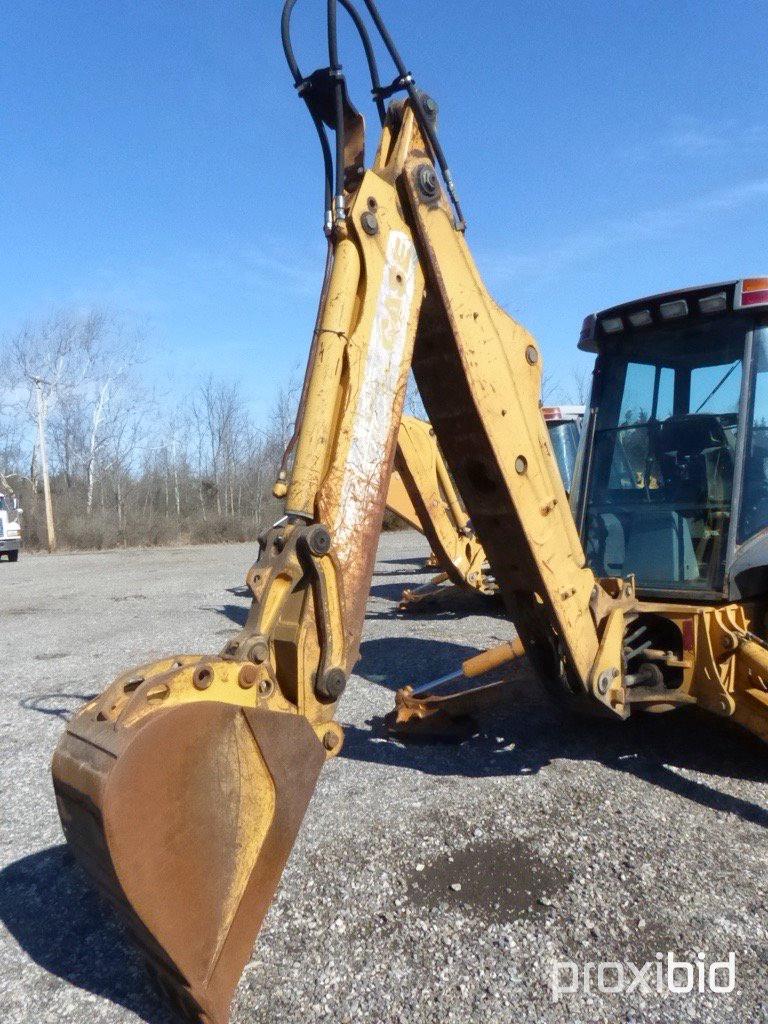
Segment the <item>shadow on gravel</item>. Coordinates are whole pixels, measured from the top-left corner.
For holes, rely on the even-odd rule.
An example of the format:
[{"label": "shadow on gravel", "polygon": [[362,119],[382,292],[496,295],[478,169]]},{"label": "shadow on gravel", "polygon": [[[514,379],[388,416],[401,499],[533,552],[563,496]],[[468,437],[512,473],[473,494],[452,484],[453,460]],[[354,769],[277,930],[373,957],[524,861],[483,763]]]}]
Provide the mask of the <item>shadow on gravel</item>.
[{"label": "shadow on gravel", "polygon": [[97,694],[86,694],[57,692],[48,694],[37,695],[23,698],[18,703],[23,709],[58,718],[67,722],[81,706],[94,698]]},{"label": "shadow on gravel", "polygon": [[[342,757],[411,769],[434,775],[478,777],[532,775],[562,760],[594,762],[617,772],[625,773],[710,809],[734,814],[746,821],[768,827],[768,808],[720,790],[708,781],[688,777],[687,771],[707,776],[768,782],[768,770],[763,743],[736,726],[691,708],[658,716],[647,715],[622,723],[572,715],[555,705],[532,675],[526,673],[510,682],[509,697],[493,711],[478,717],[476,735],[460,744],[403,743],[388,737],[382,718],[371,719],[368,730],[346,725]],[[370,640],[363,644],[355,672],[388,689],[429,680],[449,672],[478,650],[466,646],[416,638]]]},{"label": "shadow on gravel", "polygon": [[377,638],[363,641],[360,646],[360,658],[353,670],[355,674],[393,691],[405,685],[414,685],[431,680],[456,669],[463,661],[479,652],[478,648],[469,646],[413,637],[399,637],[395,638]]},{"label": "shadow on gravel", "polygon": [[215,607],[205,607],[200,610],[213,611],[241,627],[245,624],[247,618],[250,610],[250,605],[244,606],[245,605],[225,604],[226,605]]},{"label": "shadow on gravel", "polygon": [[366,618],[383,620],[395,618],[418,620],[440,620],[451,621],[471,616],[483,616],[491,618],[504,618],[504,609],[500,599],[474,592],[468,589],[447,584],[442,585],[436,594],[412,606],[408,612],[400,612],[397,607],[405,588],[414,589],[428,581],[413,578],[410,584],[404,582],[396,583],[374,584],[370,590],[370,596],[395,603],[393,607],[383,611],[374,612],[368,611]]},{"label": "shadow on gravel", "polygon": [[[376,568],[373,573],[373,577],[383,577],[390,578],[398,576],[405,576],[422,577],[427,574],[435,575],[437,569],[423,567],[415,562],[411,562],[408,568],[390,569],[380,569]],[[423,578],[418,581],[422,583],[427,581]],[[383,563],[377,563],[378,566]]]},{"label": "shadow on gravel", "polygon": [[154,990],[137,953],[110,908],[91,888],[62,844],[39,852],[16,861],[0,872],[0,919],[22,948],[39,966],[70,984],[122,1005],[150,1024],[177,1024]]}]

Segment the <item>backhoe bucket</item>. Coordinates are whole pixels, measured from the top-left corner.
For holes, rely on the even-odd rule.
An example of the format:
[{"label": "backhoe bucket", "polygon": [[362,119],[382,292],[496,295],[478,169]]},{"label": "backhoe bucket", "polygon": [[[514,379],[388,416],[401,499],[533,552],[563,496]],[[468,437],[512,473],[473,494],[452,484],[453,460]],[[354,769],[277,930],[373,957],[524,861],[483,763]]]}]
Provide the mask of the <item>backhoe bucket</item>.
[{"label": "backhoe bucket", "polygon": [[[153,974],[183,1020],[208,1024],[226,1024],[231,999],[283,870],[325,759],[323,746],[307,720],[297,714],[268,711],[258,707],[215,700],[178,683],[202,664],[197,658],[162,662],[134,677],[122,677],[71,721],[54,754],[53,775],[58,807],[67,841],[78,860],[123,914]],[[220,673],[222,663],[210,667]]]}]

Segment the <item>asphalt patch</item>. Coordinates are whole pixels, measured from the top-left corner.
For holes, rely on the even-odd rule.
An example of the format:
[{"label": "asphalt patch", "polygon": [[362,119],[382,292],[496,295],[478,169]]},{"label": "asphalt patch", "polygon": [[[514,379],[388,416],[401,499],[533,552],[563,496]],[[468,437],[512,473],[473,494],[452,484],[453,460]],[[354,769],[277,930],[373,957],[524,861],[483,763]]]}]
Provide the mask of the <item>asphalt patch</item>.
[{"label": "asphalt patch", "polygon": [[553,896],[564,888],[567,878],[558,866],[544,861],[523,842],[511,840],[489,840],[478,842],[428,863],[419,872],[417,860],[408,881],[410,897],[415,902],[429,906],[444,905],[463,906],[468,912],[489,922],[508,922],[524,916],[543,914],[551,904]]}]

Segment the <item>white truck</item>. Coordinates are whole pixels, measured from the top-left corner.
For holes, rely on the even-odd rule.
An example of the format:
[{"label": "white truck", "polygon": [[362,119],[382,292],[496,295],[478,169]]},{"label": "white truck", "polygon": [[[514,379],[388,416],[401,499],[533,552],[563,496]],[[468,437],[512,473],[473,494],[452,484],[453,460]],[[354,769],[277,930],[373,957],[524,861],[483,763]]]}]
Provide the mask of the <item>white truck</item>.
[{"label": "white truck", "polygon": [[18,518],[21,513],[16,500],[0,492],[0,556],[5,554],[10,562],[17,562],[21,546],[21,526]]}]

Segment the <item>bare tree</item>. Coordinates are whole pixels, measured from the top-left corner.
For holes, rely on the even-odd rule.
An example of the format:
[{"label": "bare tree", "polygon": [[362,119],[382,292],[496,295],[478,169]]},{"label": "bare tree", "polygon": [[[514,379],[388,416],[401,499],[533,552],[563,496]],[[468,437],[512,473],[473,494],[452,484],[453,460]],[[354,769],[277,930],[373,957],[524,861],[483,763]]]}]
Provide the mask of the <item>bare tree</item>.
[{"label": "bare tree", "polygon": [[582,366],[576,366],[572,371],[569,377],[569,386],[566,390],[566,401],[572,404],[583,405],[587,405],[589,401],[592,382],[592,376],[590,371]]},{"label": "bare tree", "polygon": [[576,404],[585,405],[589,402],[592,383],[592,373],[582,366],[575,370],[573,375]]},{"label": "bare tree", "polygon": [[[20,421],[14,407],[14,388],[5,386],[0,391],[0,480],[6,491],[11,491],[10,479],[21,476],[23,441],[23,433]],[[0,362],[7,363],[7,357],[0,352]]]},{"label": "bare tree", "polygon": [[28,323],[11,341],[10,348],[14,371],[20,384],[27,391],[27,406],[36,423],[37,441],[45,504],[48,551],[56,550],[56,541],[47,446],[47,421],[51,409],[68,391],[73,389],[85,379],[91,361],[94,343],[102,328],[103,315],[95,312],[84,316],[73,314],[59,313],[44,321]]},{"label": "bare tree", "polygon": [[[41,322],[30,323],[9,342],[6,362],[15,372],[0,383],[0,475],[23,492],[28,511],[26,539],[30,546],[63,544],[72,547],[99,547],[121,544],[256,538],[264,520],[280,510],[271,491],[296,419],[298,389],[292,380],[279,390],[274,405],[264,416],[260,406],[249,404],[238,385],[211,377],[191,395],[166,395],[161,402],[138,386],[137,364],[142,341],[123,329],[115,317],[99,312],[85,316],[64,312]],[[46,516],[35,499],[46,494]]]}]

